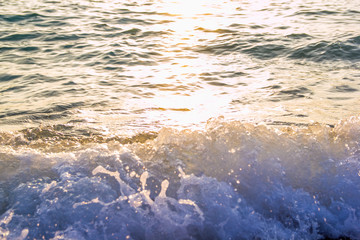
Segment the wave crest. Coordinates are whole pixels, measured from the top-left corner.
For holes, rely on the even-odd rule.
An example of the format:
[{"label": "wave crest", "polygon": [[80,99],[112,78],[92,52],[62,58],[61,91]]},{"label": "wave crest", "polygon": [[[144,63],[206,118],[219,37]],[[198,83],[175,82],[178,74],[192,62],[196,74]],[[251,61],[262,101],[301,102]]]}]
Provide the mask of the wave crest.
[{"label": "wave crest", "polygon": [[[1,214],[0,236],[10,238],[97,239],[156,239],[163,238],[228,239],[232,238],[253,239],[310,239],[347,237],[353,239],[359,238],[360,210],[360,168],[359,157],[360,117],[352,117],[333,127],[317,124],[306,127],[290,127],[275,129],[262,125],[226,121],[220,118],[210,120],[203,131],[162,129],[154,139],[124,143],[93,140],[92,146],[61,152],[45,153],[35,148],[17,148],[9,145],[1,147],[1,186],[0,197]],[[57,136],[42,130],[37,138],[44,138]]]}]

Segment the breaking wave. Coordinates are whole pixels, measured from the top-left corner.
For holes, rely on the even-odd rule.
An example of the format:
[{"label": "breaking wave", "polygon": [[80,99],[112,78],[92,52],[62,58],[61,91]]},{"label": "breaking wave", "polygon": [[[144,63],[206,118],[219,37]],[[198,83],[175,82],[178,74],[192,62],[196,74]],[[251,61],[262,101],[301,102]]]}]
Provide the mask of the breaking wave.
[{"label": "breaking wave", "polygon": [[67,135],[64,126],[56,126],[25,130],[19,133],[1,133],[0,172],[0,238],[5,239],[247,239],[360,239],[360,117],[352,117],[332,127],[318,124],[302,127],[271,128],[264,125],[226,121],[220,118],[210,120],[204,130],[177,130],[166,128],[157,133],[145,133],[129,138],[78,136]]}]

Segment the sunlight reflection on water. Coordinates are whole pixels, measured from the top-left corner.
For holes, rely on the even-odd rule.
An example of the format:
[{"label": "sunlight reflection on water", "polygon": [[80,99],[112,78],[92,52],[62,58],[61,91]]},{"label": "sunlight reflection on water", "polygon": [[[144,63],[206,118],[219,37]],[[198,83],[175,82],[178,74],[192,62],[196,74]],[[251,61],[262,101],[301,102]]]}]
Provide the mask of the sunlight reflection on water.
[{"label": "sunlight reflection on water", "polygon": [[[85,112],[92,112],[92,124],[99,125],[104,124],[115,129],[130,125],[140,129],[153,123],[157,126],[186,126],[203,122],[212,117],[223,115],[227,118],[258,122],[307,123],[317,121],[332,124],[342,118],[353,114],[353,105],[357,103],[359,60],[359,21],[355,17],[357,6],[350,2],[341,6],[335,2],[329,2],[325,5],[320,1],[220,1],[150,1],[146,0],[125,2],[121,1],[54,1],[52,5],[42,0],[3,3],[1,49],[2,77],[7,80],[0,83],[4,101],[0,106],[3,112],[2,123],[21,127],[25,124],[34,125],[48,121],[54,123],[81,122]],[[190,111],[177,111],[173,109],[187,109]],[[155,109],[168,109],[161,112]]]}]

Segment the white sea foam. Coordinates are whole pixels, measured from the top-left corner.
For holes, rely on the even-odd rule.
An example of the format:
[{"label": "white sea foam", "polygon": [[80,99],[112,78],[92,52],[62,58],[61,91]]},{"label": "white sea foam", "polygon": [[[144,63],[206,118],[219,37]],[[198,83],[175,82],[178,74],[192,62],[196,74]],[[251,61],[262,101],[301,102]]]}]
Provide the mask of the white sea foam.
[{"label": "white sea foam", "polygon": [[157,138],[144,143],[120,144],[101,144],[79,150],[59,153],[46,153],[30,148],[17,149],[13,146],[1,147],[1,182],[1,202],[0,236],[5,239],[113,239],[313,239],[346,237],[353,239],[360,239],[360,161],[360,117],[352,117],[331,128],[324,125],[313,125],[306,128],[290,127],[281,130],[271,129],[265,126],[224,121],[220,119],[211,120],[204,131],[161,129]]}]

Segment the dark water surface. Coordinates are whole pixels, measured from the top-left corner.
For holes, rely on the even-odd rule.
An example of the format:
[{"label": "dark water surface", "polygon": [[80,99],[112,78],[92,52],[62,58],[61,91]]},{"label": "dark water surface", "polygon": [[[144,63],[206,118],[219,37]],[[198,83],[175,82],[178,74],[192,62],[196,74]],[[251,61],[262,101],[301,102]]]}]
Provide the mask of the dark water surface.
[{"label": "dark water surface", "polygon": [[141,0],[137,1],[93,0],[0,0],[0,239],[285,239],[360,239],[360,42],[360,5],[358,1],[312,0],[237,0]]}]

